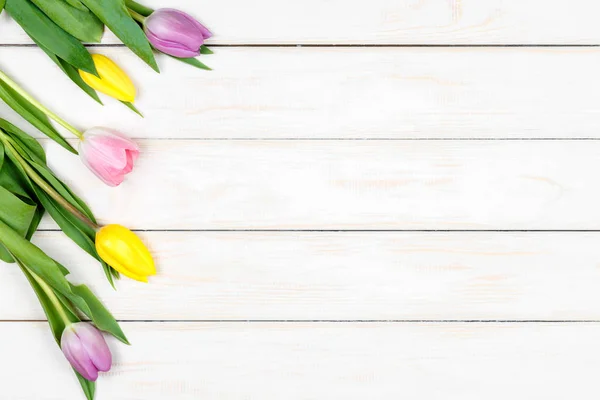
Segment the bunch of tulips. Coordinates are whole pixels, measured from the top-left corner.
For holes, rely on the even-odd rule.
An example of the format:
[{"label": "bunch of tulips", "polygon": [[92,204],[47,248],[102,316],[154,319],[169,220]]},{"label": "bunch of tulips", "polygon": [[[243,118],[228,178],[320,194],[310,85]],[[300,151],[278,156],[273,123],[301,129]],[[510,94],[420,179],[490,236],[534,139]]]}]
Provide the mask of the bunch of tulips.
[{"label": "bunch of tulips", "polygon": [[[118,224],[100,226],[91,210],[47,165],[45,151],[33,137],[6,120],[0,118],[0,260],[17,265],[28,280],[46,315],[54,338],[73,368],[87,398],[93,400],[98,373],[110,370],[112,362],[111,352],[104,338],[105,334],[111,335],[124,343],[129,344],[117,321],[86,285],[73,285],[67,278],[70,271],[30,242],[44,214],[48,214],[68,237],[100,263],[111,286],[120,275],[142,282],[157,273],[150,250],[134,232]],[[100,102],[99,92],[119,100],[135,111],[136,88],[124,71],[105,55],[89,53],[83,43],[100,41],[106,25],[136,54],[158,72],[153,50],[160,52],[202,69],[210,69],[194,57],[213,53],[203,44],[211,35],[210,31],[189,15],[179,10],[165,9],[153,10],[130,0],[0,0],[0,12],[5,9],[35,42],[66,75],[86,93]],[[34,127],[72,153],[79,155],[82,161],[101,181],[110,186],[119,186],[133,169],[140,152],[136,143],[112,128],[96,127],[81,131],[38,101],[9,76],[0,71],[0,98]],[[79,138],[78,151],[63,136],[54,123]]]},{"label": "bunch of tulips", "polygon": [[116,98],[135,111],[131,90],[107,90],[102,81],[114,77],[110,72],[106,57],[93,56],[83,44],[100,41],[107,26],[119,39],[152,68],[158,72],[159,68],[154,55],[154,51],[168,55],[176,59],[201,69],[210,69],[196,58],[201,54],[209,54],[213,53],[204,44],[205,40],[211,37],[211,32],[199,22],[183,11],[168,9],[153,10],[131,0],[0,0],[0,13],[4,7],[10,15],[63,72],[70,79],[92,98],[101,103],[96,90]]}]

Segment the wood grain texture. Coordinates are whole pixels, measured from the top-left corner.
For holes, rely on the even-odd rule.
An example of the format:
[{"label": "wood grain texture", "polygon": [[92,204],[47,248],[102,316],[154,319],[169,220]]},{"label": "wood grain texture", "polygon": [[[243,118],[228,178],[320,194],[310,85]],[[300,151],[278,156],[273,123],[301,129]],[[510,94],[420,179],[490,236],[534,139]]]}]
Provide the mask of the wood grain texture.
[{"label": "wood grain texture", "polygon": [[[116,364],[111,372],[100,379],[97,399],[127,400],[168,399],[189,400],[193,399],[270,400],[285,398],[295,400],[326,399],[453,398],[477,400],[485,393],[486,399],[501,400],[517,397],[563,400],[572,396],[583,398],[597,391],[596,372],[599,366],[600,348],[597,344],[600,328],[598,324],[378,324],[259,324],[231,323],[205,324],[126,323],[124,328],[133,344],[130,348],[110,342],[116,351]],[[5,365],[10,365],[10,379],[3,380],[3,393],[14,393],[17,399],[65,400],[81,398],[78,385],[44,323],[12,323],[2,325],[0,347]],[[14,337],[20,337],[19,351],[15,351]],[[36,385],[31,385],[30,374],[36,377]]]},{"label": "wood grain texture", "polygon": [[[600,268],[599,233],[386,233],[234,232],[145,232],[140,235],[150,246],[156,258],[159,273],[148,286],[125,279],[119,282],[117,293],[109,287],[99,266],[59,232],[43,232],[36,235],[34,242],[72,271],[71,281],[88,283],[120,320],[464,320],[600,320]],[[40,307],[21,272],[13,264],[0,267],[0,320],[46,319]]]},{"label": "wood grain texture", "polygon": [[[105,98],[106,107],[102,108],[70,82],[41,52],[34,48],[0,48],[1,67],[19,81],[42,101],[78,127],[85,129],[96,125],[117,127],[131,136],[141,138],[318,138],[469,138],[600,138],[600,86],[596,66],[600,64],[600,49],[452,48],[221,48],[205,61],[215,69],[211,72],[201,71],[164,57],[159,60],[164,69],[160,76],[145,66],[124,48],[94,49],[112,57],[132,76],[139,88],[139,100],[135,103],[148,117],[143,120],[114,100]],[[2,103],[0,113],[11,117],[15,115]]]},{"label": "wood grain texture", "polygon": [[[87,200],[102,223],[120,223],[135,229],[160,230],[270,229],[337,230],[600,230],[600,195],[597,172],[600,161],[600,142],[590,141],[238,141],[141,140],[142,155],[134,173],[118,188],[109,188],[93,177],[76,156],[67,153],[52,142],[49,146],[49,159],[56,172]],[[45,222],[43,228],[53,228],[53,224]]]},{"label": "wood grain texture", "polygon": [[[259,0],[251,2],[240,0],[226,0],[211,2],[199,2],[195,0],[172,0],[168,2],[157,0],[147,0],[142,3],[155,7],[170,7],[186,10],[207,25],[216,34],[210,42],[220,44],[501,44],[600,44],[600,28],[595,17],[600,10],[597,2],[586,0],[573,0],[566,2],[535,0],[374,0],[367,2],[340,0],[307,0],[300,2],[283,2],[275,0]],[[0,42],[14,44],[31,43],[24,33],[4,15],[0,20]],[[119,43],[110,32],[105,38],[104,43]]]}]

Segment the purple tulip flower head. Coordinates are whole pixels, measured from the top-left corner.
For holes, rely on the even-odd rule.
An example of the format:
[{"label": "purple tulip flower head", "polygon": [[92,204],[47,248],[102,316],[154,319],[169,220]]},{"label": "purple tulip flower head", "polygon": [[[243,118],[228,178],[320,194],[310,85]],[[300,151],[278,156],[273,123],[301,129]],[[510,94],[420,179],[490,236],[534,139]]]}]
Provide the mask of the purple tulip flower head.
[{"label": "purple tulip flower head", "polygon": [[90,381],[97,381],[99,371],[106,372],[110,370],[112,362],[112,355],[104,338],[100,331],[91,324],[83,322],[68,325],[64,330],[61,339],[61,348],[65,356],[74,369],[86,379]]},{"label": "purple tulip flower head", "polygon": [[144,30],[149,41],[159,51],[178,58],[189,58],[198,56],[200,53],[200,48],[204,43],[204,41],[212,36],[210,31],[191,16],[181,11],[173,9],[158,9],[145,19]]}]

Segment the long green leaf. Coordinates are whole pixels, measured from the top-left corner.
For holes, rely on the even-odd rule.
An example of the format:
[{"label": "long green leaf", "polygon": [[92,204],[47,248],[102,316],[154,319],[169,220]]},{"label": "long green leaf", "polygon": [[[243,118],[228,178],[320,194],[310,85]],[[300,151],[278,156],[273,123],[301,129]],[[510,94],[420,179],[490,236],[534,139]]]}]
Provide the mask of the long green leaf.
[{"label": "long green leaf", "polygon": [[83,391],[86,396],[87,400],[93,400],[95,395],[95,393],[96,383],[92,381],[89,381],[81,376],[78,372],[74,370],[75,373],[81,386]]},{"label": "long green leaf", "polygon": [[90,87],[81,77],[77,69],[68,63],[57,56],[34,39],[32,39],[49,57],[67,76],[73,82],[78,86],[87,94],[91,97],[97,102],[102,105],[103,104],[95,90]]},{"label": "long green leaf", "polygon": [[13,18],[28,34],[55,54],[75,67],[93,74],[97,74],[91,55],[81,42],[58,26],[38,8],[28,0],[6,0],[6,9]]},{"label": "long green leaf", "polygon": [[80,0],[122,41],[122,42],[157,72],[159,71],[151,46],[143,31],[136,21],[131,17],[123,0]]},{"label": "long green leaf", "polygon": [[89,307],[92,314],[88,316],[100,330],[109,333],[122,342],[126,344],[130,344],[119,325],[113,316],[87,286],[83,285],[72,285],[72,292],[85,300]]},{"label": "long green leaf", "polygon": [[0,187],[0,219],[17,232],[21,236],[25,237],[34,218],[37,206],[28,202],[24,201],[3,187]]},{"label": "long green leaf", "polygon": [[66,0],[67,3],[76,8],[85,11],[89,11],[89,10],[81,1],[77,0]]},{"label": "long green leaf", "polygon": [[132,0],[126,0],[125,2],[127,7],[141,15],[145,17],[147,17],[155,11],[153,9],[140,4]]},{"label": "long green leaf", "polygon": [[0,119],[0,128],[9,133],[13,140],[18,141],[20,145],[24,148],[31,157],[38,162],[46,163],[46,156],[45,152],[39,142],[16,126],[9,122],[3,119]]},{"label": "long green leaf", "polygon": [[[59,347],[60,347],[61,336],[65,328],[65,323],[59,314],[48,296],[33,277],[25,266],[20,263],[18,263],[33,289],[47,317],[53,335]],[[84,393],[88,400],[93,400],[95,392],[95,382],[88,381],[80,375],[77,371],[73,370],[76,375]],[[79,318],[68,308],[64,311],[73,322],[79,321]]]},{"label": "long green leaf", "polygon": [[201,62],[198,59],[194,58],[181,58],[170,56],[171,57],[182,62],[200,69],[205,70],[211,71],[212,69]]},{"label": "long green leaf", "polygon": [[6,0],[0,0],[0,13],[1,13],[5,6]]},{"label": "long green leaf", "polygon": [[78,153],[52,125],[46,115],[32,105],[18,93],[8,86],[4,82],[0,81],[0,98],[15,111],[39,130],[43,133],[66,149],[75,154]]},{"label": "long green leaf", "polygon": [[30,0],[55,23],[64,30],[79,40],[85,42],[99,43],[104,32],[104,24],[93,14],[87,8],[83,10],[73,6],[62,0]]}]

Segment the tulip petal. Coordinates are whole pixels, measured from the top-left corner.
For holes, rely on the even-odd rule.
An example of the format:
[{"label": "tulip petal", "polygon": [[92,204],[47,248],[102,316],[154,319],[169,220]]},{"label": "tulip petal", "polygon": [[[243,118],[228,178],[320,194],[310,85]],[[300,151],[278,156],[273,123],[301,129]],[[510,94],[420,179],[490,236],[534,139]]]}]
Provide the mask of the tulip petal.
[{"label": "tulip petal", "polygon": [[91,361],[98,370],[101,371],[106,372],[110,370],[112,363],[112,355],[104,338],[98,329],[89,324],[85,323],[78,326],[76,333],[81,341],[81,342]]},{"label": "tulip petal", "polygon": [[126,174],[130,173],[133,169],[133,165],[139,154],[139,148],[136,143],[114,130],[96,127],[85,132],[84,137],[79,146],[80,155],[85,165],[97,176],[104,182],[110,186],[117,186],[122,183]]},{"label": "tulip petal", "polygon": [[154,47],[163,52],[172,56],[182,58],[190,58],[200,55],[200,48],[204,43],[204,41],[212,36],[211,32],[203,25],[188,14],[178,10],[165,8],[157,10],[147,18],[144,27],[148,39]]},{"label": "tulip petal", "polygon": [[96,236],[96,248],[100,257],[112,267],[126,276],[139,281],[147,282],[147,277],[156,274],[156,270],[154,262],[150,253],[138,236],[125,227],[118,225],[108,225],[99,230]]},{"label": "tulip petal", "polygon": [[61,340],[61,348],[65,356],[75,370],[81,374],[86,379],[92,381],[96,381],[98,377],[98,370],[93,364],[79,338],[73,330],[69,331],[66,330],[63,334]]},{"label": "tulip petal", "polygon": [[92,54],[92,58],[97,71],[99,75],[99,77],[81,70],[79,72],[82,79],[92,88],[100,92],[125,102],[134,102],[136,94],[136,89],[129,77],[112,60],[105,56],[100,54]]}]

